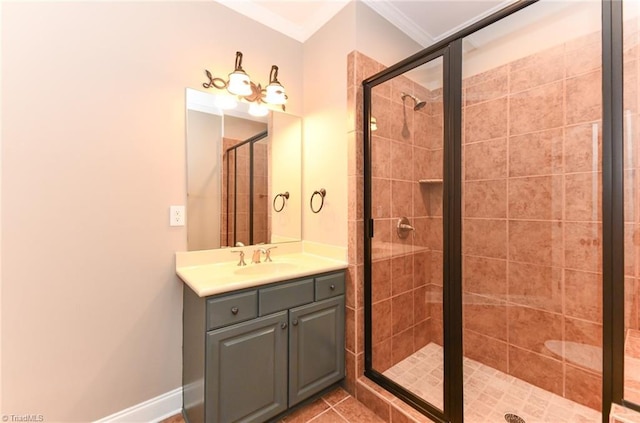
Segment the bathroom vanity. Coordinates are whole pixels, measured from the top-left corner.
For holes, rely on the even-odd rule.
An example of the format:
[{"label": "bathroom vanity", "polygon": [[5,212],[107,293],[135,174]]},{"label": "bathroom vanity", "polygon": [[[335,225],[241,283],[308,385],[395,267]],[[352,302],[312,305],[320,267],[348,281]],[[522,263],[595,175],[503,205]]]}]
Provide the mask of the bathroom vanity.
[{"label": "bathroom vanity", "polygon": [[[243,288],[227,290],[226,285],[218,284],[211,295],[203,295],[211,285],[193,283],[199,274],[201,280],[213,271],[195,267],[178,269],[178,273],[186,283],[183,295],[183,409],[189,423],[265,422],[342,379],[345,373],[344,356],[344,312],[345,274],[342,263],[330,261],[330,267],[322,266],[322,260],[306,257],[298,260],[291,259],[286,263],[296,263],[294,267],[279,262],[250,265],[230,271]],[[331,270],[309,274],[311,268],[303,265],[306,259],[307,264],[316,262],[316,268]],[[305,276],[288,278],[284,275],[301,273]]]}]

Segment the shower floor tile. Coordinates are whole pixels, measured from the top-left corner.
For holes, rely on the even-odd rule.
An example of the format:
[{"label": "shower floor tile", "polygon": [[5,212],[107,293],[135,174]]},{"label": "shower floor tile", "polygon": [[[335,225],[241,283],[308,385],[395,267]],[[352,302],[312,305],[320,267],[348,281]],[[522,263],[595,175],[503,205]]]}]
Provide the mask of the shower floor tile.
[{"label": "shower floor tile", "polygon": [[[512,413],[521,417],[528,423],[558,423],[565,422],[569,423],[588,422],[598,423],[602,421],[601,413],[549,392],[473,360],[464,357],[464,394],[465,422],[472,423],[505,422],[504,413]],[[442,409],[443,399],[443,351],[441,346],[431,343],[387,370],[383,374],[437,407]]]}]

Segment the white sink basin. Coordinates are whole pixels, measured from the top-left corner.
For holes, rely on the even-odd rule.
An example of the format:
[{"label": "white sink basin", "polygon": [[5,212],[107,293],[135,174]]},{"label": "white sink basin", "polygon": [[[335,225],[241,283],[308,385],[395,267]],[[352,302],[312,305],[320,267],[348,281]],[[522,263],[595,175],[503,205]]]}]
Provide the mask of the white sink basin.
[{"label": "white sink basin", "polygon": [[296,269],[299,266],[295,264],[287,262],[264,262],[266,263],[252,264],[245,266],[234,271],[235,274],[240,275],[271,275],[289,271]]}]

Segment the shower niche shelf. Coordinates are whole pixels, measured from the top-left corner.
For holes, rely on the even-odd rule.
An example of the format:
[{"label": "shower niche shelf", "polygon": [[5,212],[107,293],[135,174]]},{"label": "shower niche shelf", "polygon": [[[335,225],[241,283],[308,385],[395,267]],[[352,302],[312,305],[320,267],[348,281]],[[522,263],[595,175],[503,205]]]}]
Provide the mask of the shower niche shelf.
[{"label": "shower niche shelf", "polygon": [[421,184],[441,184],[443,183],[443,179],[420,179],[417,181]]}]

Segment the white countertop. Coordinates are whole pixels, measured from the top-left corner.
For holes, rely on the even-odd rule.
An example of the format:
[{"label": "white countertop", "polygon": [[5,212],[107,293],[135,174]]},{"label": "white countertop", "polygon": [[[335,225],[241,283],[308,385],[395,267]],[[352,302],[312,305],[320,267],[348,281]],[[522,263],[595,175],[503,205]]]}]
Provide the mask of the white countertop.
[{"label": "white countertop", "polygon": [[[230,249],[176,253],[176,273],[198,296],[203,297],[262,285],[347,268],[346,249],[335,250],[333,246],[328,248],[299,243],[293,243],[285,246],[281,244],[271,252],[272,261],[255,264],[251,264],[251,253],[257,248],[268,248],[269,245],[254,246],[232,249],[245,251],[245,258],[246,266],[238,266],[238,254],[231,253]],[[263,255],[260,260],[265,260]]]}]

